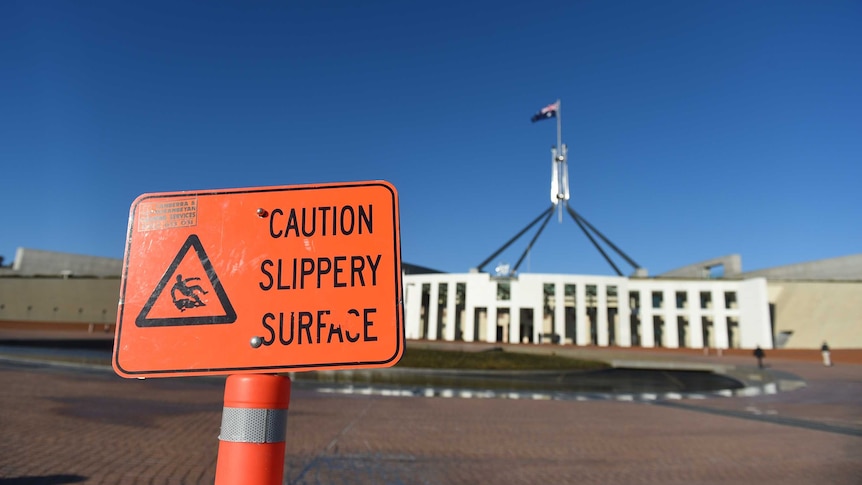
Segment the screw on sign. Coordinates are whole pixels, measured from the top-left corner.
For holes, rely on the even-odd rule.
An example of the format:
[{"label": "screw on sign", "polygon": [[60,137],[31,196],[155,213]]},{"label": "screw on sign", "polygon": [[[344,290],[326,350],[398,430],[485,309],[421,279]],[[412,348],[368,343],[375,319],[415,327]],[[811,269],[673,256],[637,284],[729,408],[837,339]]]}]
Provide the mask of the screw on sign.
[{"label": "screw on sign", "polygon": [[[398,362],[404,349],[399,213],[396,188],[384,181],[358,182],[143,194],[134,201],[130,211],[112,366],[118,374],[126,378],[230,375],[229,384],[244,375],[241,385],[226,388],[225,418],[241,415],[243,425],[254,426],[255,415],[265,420],[286,413],[290,387],[288,377],[271,376],[277,372],[389,367]],[[257,438],[235,430],[222,438],[232,443],[221,446],[216,481],[226,483],[234,466],[279,468],[255,483],[280,483],[284,449],[259,456],[255,464],[246,463],[255,455]],[[239,410],[228,406],[229,401],[239,403]]]}]

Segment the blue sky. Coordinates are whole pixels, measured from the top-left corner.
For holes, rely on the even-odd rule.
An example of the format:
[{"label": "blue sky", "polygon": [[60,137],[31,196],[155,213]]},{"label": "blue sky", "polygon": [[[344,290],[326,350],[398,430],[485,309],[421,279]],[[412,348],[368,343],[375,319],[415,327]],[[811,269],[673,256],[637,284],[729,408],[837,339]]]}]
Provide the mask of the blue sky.
[{"label": "blue sky", "polygon": [[[8,263],[20,247],[122,258],[130,204],[139,194],[152,192],[384,179],[399,189],[404,261],[459,273],[477,265],[550,205],[550,147],[556,140],[554,120],[530,123],[530,115],[557,99],[562,99],[563,140],[568,146],[572,206],[652,274],[712,257],[738,252],[749,270],[862,252],[862,7],[859,1],[721,1],[353,2],[4,2],[0,7],[0,250]],[[611,269],[569,218],[548,225],[520,271],[613,274]],[[493,262],[515,263],[528,242],[529,234]]]}]

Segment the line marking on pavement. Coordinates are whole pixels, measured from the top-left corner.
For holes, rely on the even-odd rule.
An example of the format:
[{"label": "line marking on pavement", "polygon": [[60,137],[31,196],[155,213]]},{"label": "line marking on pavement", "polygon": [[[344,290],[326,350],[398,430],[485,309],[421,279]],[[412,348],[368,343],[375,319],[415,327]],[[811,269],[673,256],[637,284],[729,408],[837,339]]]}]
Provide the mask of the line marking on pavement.
[{"label": "line marking on pavement", "polygon": [[843,426],[833,425],[789,417],[785,417],[769,414],[752,414],[738,411],[717,409],[677,402],[665,401],[656,401],[651,404],[674,408],[711,414],[728,417],[732,417],[761,422],[801,428],[811,430],[858,437],[862,437],[862,430]]},{"label": "line marking on pavement", "polygon": [[351,430],[358,420],[365,416],[365,415],[373,404],[373,401],[369,400],[361,412],[350,421],[330,442],[323,451],[312,459],[299,473],[293,482],[297,483],[303,479],[307,472],[311,470],[315,466],[324,459],[324,454],[330,452],[337,444],[338,440]]},{"label": "line marking on pavement", "polygon": [[358,420],[365,416],[365,415],[373,404],[373,401],[369,400],[367,404],[357,416],[341,430],[337,436],[329,443],[325,450],[327,452],[331,450],[337,443],[339,439],[352,429],[352,428]]}]

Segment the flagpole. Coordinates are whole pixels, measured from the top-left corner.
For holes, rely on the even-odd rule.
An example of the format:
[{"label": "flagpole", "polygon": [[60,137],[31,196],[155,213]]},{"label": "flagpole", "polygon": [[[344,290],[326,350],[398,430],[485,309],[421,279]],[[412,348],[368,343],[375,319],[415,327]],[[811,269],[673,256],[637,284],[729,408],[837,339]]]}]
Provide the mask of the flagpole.
[{"label": "flagpole", "polygon": [[[560,176],[562,176],[562,172],[566,162],[565,155],[566,157],[565,150],[563,150],[563,101],[557,98],[557,155],[560,159],[560,162],[554,161],[554,163],[559,163],[560,169]],[[557,203],[560,207],[558,219],[561,225],[563,222],[563,202],[559,197],[560,191],[564,189],[561,183],[557,193]]]},{"label": "flagpole", "polygon": [[561,101],[559,98],[557,101],[557,111],[556,115],[557,123],[557,144],[558,152],[561,156],[562,154],[561,128]]}]

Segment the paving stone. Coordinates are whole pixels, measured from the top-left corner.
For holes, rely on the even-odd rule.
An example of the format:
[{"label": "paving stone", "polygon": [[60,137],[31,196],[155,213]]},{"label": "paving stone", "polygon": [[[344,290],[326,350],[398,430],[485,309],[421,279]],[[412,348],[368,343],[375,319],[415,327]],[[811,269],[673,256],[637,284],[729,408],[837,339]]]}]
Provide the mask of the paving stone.
[{"label": "paving stone", "polygon": [[[680,484],[796,484],[823,483],[857,485],[862,477],[862,431],[862,411],[862,365],[848,365],[825,368],[811,361],[771,361],[772,369],[798,374],[808,382],[804,389],[770,395],[677,401],[685,407],[635,402],[433,398],[327,394],[295,386],[289,411],[285,464],[285,484],[473,484],[477,483]],[[0,483],[199,484],[214,482],[224,385],[224,378],[120,379],[107,369],[88,370],[0,361],[0,430]],[[771,415],[835,427],[814,429],[766,421]]]}]

